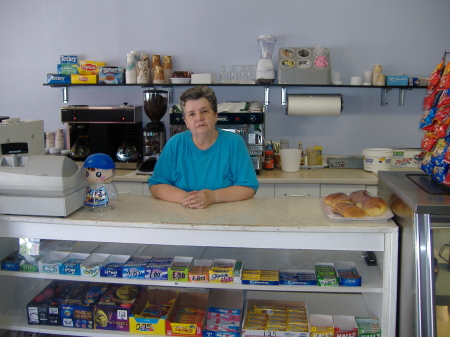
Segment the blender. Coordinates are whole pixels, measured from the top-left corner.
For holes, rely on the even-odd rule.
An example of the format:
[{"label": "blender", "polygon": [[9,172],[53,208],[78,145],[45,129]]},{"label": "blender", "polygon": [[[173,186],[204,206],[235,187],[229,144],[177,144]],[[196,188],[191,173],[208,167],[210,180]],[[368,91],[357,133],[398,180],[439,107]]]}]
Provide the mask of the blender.
[{"label": "blender", "polygon": [[168,92],[161,90],[146,90],[144,93],[144,110],[151,122],[146,125],[143,129],[143,161],[138,170],[145,172],[152,172],[157,159],[164,147],[166,142],[166,134],[164,122],[161,121],[167,110],[168,102]]},{"label": "blender", "polygon": [[272,59],[272,55],[274,47],[276,41],[276,37],[272,35],[262,35],[257,38],[259,45],[261,55],[260,59],[257,65],[256,76],[256,83],[261,84],[270,84],[274,82],[276,74],[274,65]]}]

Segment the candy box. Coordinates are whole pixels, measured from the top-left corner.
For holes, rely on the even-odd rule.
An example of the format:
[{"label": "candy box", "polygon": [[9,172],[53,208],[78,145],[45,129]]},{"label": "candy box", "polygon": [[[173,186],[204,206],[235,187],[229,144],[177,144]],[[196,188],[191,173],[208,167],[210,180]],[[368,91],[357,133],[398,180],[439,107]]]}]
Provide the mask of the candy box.
[{"label": "candy box", "polygon": [[263,285],[279,285],[279,271],[273,270],[244,270],[242,277],[242,284]]},{"label": "candy box", "polygon": [[58,74],[67,75],[74,74],[78,74],[78,68],[77,64],[58,64],[57,67],[57,72]]},{"label": "candy box", "polygon": [[89,256],[89,254],[85,253],[70,253],[62,260],[61,261],[59,267],[59,274],[70,275],[81,275],[81,263],[85,261]]},{"label": "candy box", "polygon": [[70,254],[70,252],[64,251],[51,251],[38,261],[39,272],[41,273],[58,274],[59,272],[59,267],[62,260]]},{"label": "candy box", "polygon": [[26,261],[24,256],[20,254],[19,255],[19,251],[15,251],[7,256],[7,257],[3,258],[1,262],[1,269],[4,270],[15,271],[19,271],[20,269],[20,265],[25,261]]},{"label": "candy box", "polygon": [[173,259],[174,258],[152,257],[146,267],[145,277],[146,279],[161,280],[168,280],[168,269]]},{"label": "candy box", "polygon": [[[260,337],[264,336],[277,337],[309,337],[308,313],[305,301],[292,301],[280,299],[274,300],[269,300],[257,298],[252,298],[252,296],[260,297],[262,292],[252,292],[247,294],[247,299],[245,307],[244,316],[242,322],[241,337]],[[291,312],[299,317],[303,317],[302,327],[294,331],[285,331],[281,329],[279,330],[267,327],[265,324],[258,327],[253,324],[250,317],[256,313],[256,315],[265,314],[269,315],[275,313],[276,308],[286,308],[286,311]]]},{"label": "candy box", "polygon": [[192,264],[189,271],[189,282],[209,282],[209,271],[212,265],[213,261],[214,260],[209,260],[195,259]]},{"label": "candy box", "polygon": [[27,310],[28,324],[54,325],[61,326],[60,304],[70,292],[78,283],[74,281],[54,280],[47,286],[27,304]]},{"label": "candy box", "polygon": [[409,81],[409,77],[404,75],[386,75],[386,85],[391,86],[408,86]]},{"label": "candy box", "polygon": [[100,72],[100,68],[105,66],[105,62],[91,61],[84,60],[80,60],[79,62],[78,71],[79,74],[90,75],[96,75]]},{"label": "candy box", "polygon": [[240,324],[244,297],[243,290],[213,289],[210,292],[205,326],[203,330],[203,337],[240,337]]},{"label": "candy box", "polygon": [[234,268],[236,264],[236,260],[232,259],[214,259],[212,266],[209,272],[209,278],[210,282],[221,283],[233,283],[233,276]]},{"label": "candy box", "polygon": [[233,283],[240,284],[242,283],[243,265],[245,261],[236,261],[236,263],[233,272]]},{"label": "candy box", "polygon": [[382,332],[377,318],[371,317],[355,317],[356,324],[358,329],[358,337],[380,337],[382,336]]},{"label": "candy box", "polygon": [[335,263],[335,267],[339,278],[339,286],[361,286],[362,282],[362,278],[358,271],[355,263],[353,262],[339,261]]},{"label": "candy box", "polygon": [[104,261],[110,256],[109,254],[93,253],[94,254],[90,254],[88,258],[81,263],[80,268],[80,274],[83,276],[100,277],[100,275],[101,267]]},{"label": "candy box", "polygon": [[304,270],[284,269],[280,269],[280,280],[279,284],[282,285],[317,285],[316,276],[314,270]]},{"label": "candy box", "polygon": [[209,294],[208,292],[180,292],[176,299],[172,308],[167,315],[166,324],[166,330],[165,334],[169,336],[202,336],[202,330],[205,320]]},{"label": "candy box", "polygon": [[334,325],[332,316],[328,315],[322,315],[312,314],[309,316],[310,332],[310,337],[334,337]]},{"label": "candy box", "polygon": [[117,255],[111,254],[103,261],[101,266],[100,267],[100,276],[103,277],[117,277],[122,278],[122,269],[125,263],[130,259],[130,255]]},{"label": "candy box", "polygon": [[68,84],[72,83],[71,81],[71,77],[70,75],[54,74],[47,74],[47,84]]},{"label": "candy box", "polygon": [[164,303],[171,308],[178,294],[175,290],[156,289],[149,288],[147,291],[143,292],[129,318],[129,324],[130,332],[135,333],[165,335],[166,331],[166,321],[168,312],[166,313],[159,311],[162,315],[158,317],[156,313],[152,316],[147,314],[145,310],[149,304],[160,304]]},{"label": "candy box", "polygon": [[134,307],[135,307],[141,294],[145,292],[146,287],[144,286],[117,284],[112,284],[99,300],[94,309],[95,329],[113,330],[124,331],[129,331],[129,324],[128,320]]},{"label": "candy box", "polygon": [[354,316],[346,316],[339,315],[335,316],[332,316],[335,330],[335,337],[358,337],[358,330],[356,325],[355,318]]},{"label": "candy box", "polygon": [[98,74],[99,78],[98,80],[100,85],[101,84],[124,84],[124,69],[120,67],[101,67]]},{"label": "candy box", "polygon": [[393,156],[391,162],[391,168],[418,168],[419,164],[418,163],[418,156],[422,153],[422,149],[393,149]]},{"label": "candy box", "polygon": [[191,265],[193,261],[193,257],[191,257],[175,256],[172,261],[168,269],[168,281],[188,282],[189,280],[189,270]]},{"label": "candy box", "polygon": [[123,265],[122,270],[122,277],[125,278],[145,279],[146,268],[147,264],[151,261],[151,257],[143,256],[133,256]]},{"label": "candy box", "polygon": [[98,301],[108,288],[109,284],[105,283],[83,282],[78,282],[76,286],[67,296],[61,304],[61,322],[63,327],[68,327],[92,329],[94,328],[94,308]]},{"label": "candy box", "polygon": [[316,263],[315,265],[315,269],[317,280],[317,285],[322,286],[338,286],[339,284],[339,278],[337,275],[334,264],[332,263]]},{"label": "candy box", "polygon": [[71,82],[69,83],[76,84],[96,84],[97,82],[97,75],[87,75],[75,74],[71,74],[70,76]]},{"label": "candy box", "polygon": [[78,62],[78,58],[77,56],[67,55],[61,55],[60,58],[60,63],[63,64],[77,64]]}]

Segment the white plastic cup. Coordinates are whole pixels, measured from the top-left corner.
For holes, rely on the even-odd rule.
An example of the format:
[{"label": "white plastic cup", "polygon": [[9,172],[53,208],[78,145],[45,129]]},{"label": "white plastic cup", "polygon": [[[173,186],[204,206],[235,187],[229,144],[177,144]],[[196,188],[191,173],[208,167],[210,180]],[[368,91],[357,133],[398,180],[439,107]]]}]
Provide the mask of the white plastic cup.
[{"label": "white plastic cup", "polygon": [[389,148],[369,148],[363,150],[362,153],[364,160],[363,166],[365,171],[370,171],[377,175],[379,171],[385,171],[390,170],[391,166],[391,162],[393,155],[393,149]]},{"label": "white plastic cup", "polygon": [[363,83],[363,78],[361,77],[351,77],[350,81],[350,85],[362,85]]},{"label": "white plastic cup", "polygon": [[296,172],[300,170],[301,149],[282,149],[280,150],[281,162],[281,167],[282,171],[287,172]]},{"label": "white plastic cup", "polygon": [[362,83],[370,83],[372,82],[372,78],[373,76],[372,71],[368,70],[370,71],[365,71],[364,74],[364,82]]}]

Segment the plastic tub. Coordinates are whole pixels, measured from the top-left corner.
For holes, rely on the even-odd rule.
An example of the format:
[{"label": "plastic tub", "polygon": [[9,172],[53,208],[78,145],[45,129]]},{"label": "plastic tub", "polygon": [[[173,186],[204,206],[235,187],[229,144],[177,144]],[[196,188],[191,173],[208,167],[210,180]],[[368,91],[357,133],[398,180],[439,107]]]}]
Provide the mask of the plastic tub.
[{"label": "plastic tub", "polygon": [[363,166],[365,171],[369,171],[377,174],[381,170],[383,171],[390,170],[391,166],[391,162],[393,155],[393,149],[389,148],[371,148],[362,150],[362,154],[364,158],[364,162]]}]

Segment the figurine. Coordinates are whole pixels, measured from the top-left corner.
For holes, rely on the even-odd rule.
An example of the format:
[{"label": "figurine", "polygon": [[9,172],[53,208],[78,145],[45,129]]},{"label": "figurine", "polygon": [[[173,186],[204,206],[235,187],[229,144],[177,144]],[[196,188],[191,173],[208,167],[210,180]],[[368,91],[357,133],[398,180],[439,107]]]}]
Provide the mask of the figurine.
[{"label": "figurine", "polygon": [[86,178],[89,184],[86,188],[85,198],[84,203],[85,207],[92,211],[104,211],[108,209],[114,209],[116,201],[118,200],[118,193],[117,189],[112,181],[116,170],[115,164],[111,157],[102,153],[97,153],[89,156],[85,161],[83,167],[86,171]]}]

